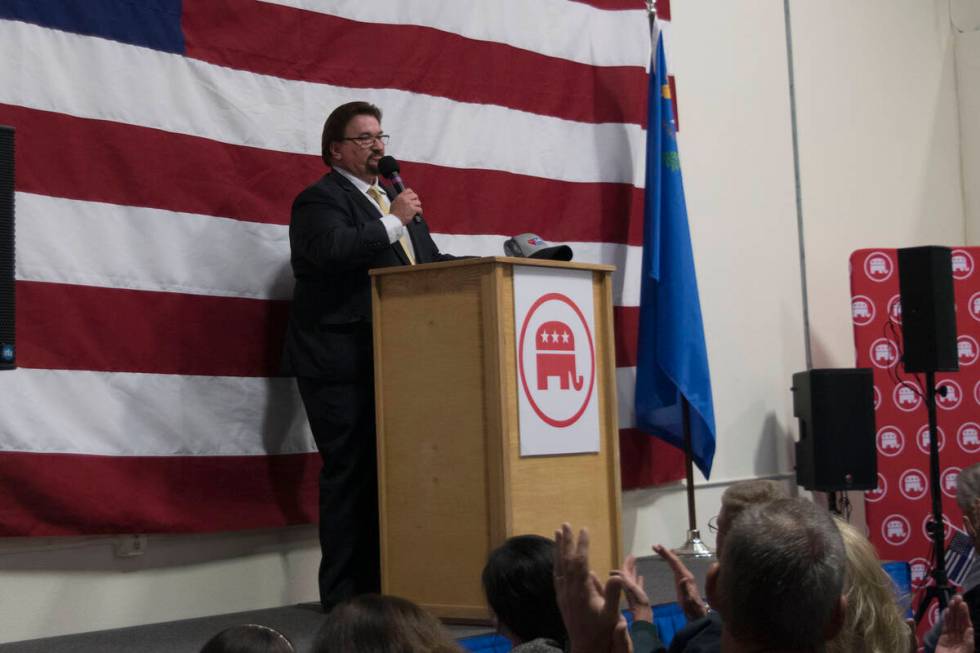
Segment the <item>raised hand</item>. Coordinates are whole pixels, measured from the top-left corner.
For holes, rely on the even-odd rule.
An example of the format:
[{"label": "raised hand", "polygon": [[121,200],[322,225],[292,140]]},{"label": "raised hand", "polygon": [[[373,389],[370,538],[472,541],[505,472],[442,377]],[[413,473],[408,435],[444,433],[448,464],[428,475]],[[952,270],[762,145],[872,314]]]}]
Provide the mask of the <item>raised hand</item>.
[{"label": "raised hand", "polygon": [[635,621],[653,622],[653,613],[649,599],[644,589],[644,578],[637,574],[636,563],[636,558],[631,554],[626,558],[622,569],[609,572],[613,576],[619,576],[622,580],[624,592],[629,609],[632,613]]},{"label": "raised hand", "polygon": [[662,545],[658,544],[652,547],[655,552],[668,563],[674,575],[677,600],[683,611],[689,620],[699,619],[707,615],[708,609],[700,594],[695,576],[673,552]]},{"label": "raised hand", "polygon": [[590,570],[588,561],[589,541],[588,532],[583,528],[576,539],[570,525],[566,523],[555,533],[556,549],[554,577],[557,602],[568,633],[571,653],[603,653],[614,650],[622,651],[622,640],[614,637],[621,622],[626,623],[619,611],[619,603],[623,582],[620,576],[612,576],[604,586]]},{"label": "raised hand", "polygon": [[974,640],[974,629],[971,623],[967,604],[963,600],[961,596],[957,595],[951,600],[944,617],[942,632],[936,646],[935,653],[974,653],[975,649]]}]

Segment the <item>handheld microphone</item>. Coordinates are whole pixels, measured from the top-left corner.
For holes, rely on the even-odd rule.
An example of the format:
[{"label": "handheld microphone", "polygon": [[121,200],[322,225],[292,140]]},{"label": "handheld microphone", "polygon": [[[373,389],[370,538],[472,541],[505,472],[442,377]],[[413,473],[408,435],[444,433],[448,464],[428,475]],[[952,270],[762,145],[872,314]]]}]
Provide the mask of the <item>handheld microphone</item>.
[{"label": "handheld microphone", "polygon": [[[392,183],[397,193],[402,193],[405,189],[405,185],[399,173],[400,169],[398,162],[394,157],[386,155],[378,161],[378,168],[381,175]],[[414,222],[419,223],[423,222],[421,214],[416,214],[413,218]]]}]

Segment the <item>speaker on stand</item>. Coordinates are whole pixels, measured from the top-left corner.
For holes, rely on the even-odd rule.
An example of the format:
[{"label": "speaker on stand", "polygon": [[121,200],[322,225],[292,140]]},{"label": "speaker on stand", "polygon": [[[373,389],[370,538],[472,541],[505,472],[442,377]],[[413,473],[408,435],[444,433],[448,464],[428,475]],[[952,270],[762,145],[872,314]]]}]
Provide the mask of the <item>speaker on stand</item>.
[{"label": "speaker on stand", "polygon": [[935,567],[930,571],[934,584],[928,586],[916,611],[915,620],[919,624],[933,599],[937,599],[941,611],[945,609],[952,594],[946,570],[938,437],[935,372],[958,372],[957,344],[951,253],[950,248],[933,246],[898,249],[898,261],[902,317],[903,349],[902,364],[907,373],[925,372],[925,398],[928,413],[930,473],[930,491],[932,502],[932,519],[927,527],[933,543]]}]

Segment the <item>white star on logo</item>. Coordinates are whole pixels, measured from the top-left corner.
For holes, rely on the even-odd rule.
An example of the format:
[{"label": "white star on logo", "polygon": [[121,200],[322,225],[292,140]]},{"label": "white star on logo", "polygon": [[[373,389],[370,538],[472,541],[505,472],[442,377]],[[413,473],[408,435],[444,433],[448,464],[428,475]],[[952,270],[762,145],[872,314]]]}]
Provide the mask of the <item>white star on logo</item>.
[{"label": "white star on logo", "polygon": [[551,335],[552,341],[553,343],[557,343],[558,341],[558,334],[555,330]]},{"label": "white star on logo", "polygon": [[561,338],[562,336],[562,342],[564,343],[568,343],[569,339],[570,336],[568,332],[563,332]]}]

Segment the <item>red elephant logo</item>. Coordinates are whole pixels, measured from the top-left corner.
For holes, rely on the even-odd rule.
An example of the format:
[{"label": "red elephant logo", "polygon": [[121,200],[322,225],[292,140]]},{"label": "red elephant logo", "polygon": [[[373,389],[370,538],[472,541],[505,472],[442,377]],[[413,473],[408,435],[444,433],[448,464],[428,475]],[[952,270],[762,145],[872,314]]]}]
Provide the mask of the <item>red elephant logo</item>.
[{"label": "red elephant logo", "polygon": [[571,330],[565,323],[558,321],[549,321],[544,323],[537,329],[536,338],[537,386],[538,390],[547,390],[549,377],[558,377],[561,390],[568,390],[571,385],[577,391],[582,389],[584,382],[583,376],[578,374],[576,369],[575,346],[574,335]]}]

